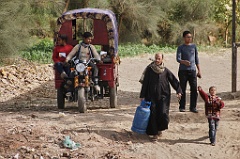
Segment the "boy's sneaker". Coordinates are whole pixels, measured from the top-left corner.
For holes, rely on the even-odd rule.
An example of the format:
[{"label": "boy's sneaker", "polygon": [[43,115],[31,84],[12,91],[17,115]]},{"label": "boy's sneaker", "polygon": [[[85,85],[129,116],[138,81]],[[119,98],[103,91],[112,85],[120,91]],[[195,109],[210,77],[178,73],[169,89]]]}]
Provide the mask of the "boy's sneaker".
[{"label": "boy's sneaker", "polygon": [[185,112],[185,109],[179,109],[180,112]]},{"label": "boy's sneaker", "polygon": [[195,108],[189,110],[194,113],[198,113],[198,110]]},{"label": "boy's sneaker", "polygon": [[215,143],[211,143],[212,146],[215,146]]}]

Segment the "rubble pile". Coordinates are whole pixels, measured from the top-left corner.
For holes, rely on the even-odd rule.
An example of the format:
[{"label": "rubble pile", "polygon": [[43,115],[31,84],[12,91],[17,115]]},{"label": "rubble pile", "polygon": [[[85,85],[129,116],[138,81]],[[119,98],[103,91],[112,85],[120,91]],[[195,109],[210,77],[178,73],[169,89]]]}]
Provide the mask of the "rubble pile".
[{"label": "rubble pile", "polygon": [[0,102],[4,102],[12,98],[20,96],[20,95],[28,92],[31,91],[47,82],[53,80],[54,78],[52,65],[48,64],[39,64],[33,63],[23,59],[18,60],[14,62],[15,63],[7,66],[1,67],[0,68]]}]

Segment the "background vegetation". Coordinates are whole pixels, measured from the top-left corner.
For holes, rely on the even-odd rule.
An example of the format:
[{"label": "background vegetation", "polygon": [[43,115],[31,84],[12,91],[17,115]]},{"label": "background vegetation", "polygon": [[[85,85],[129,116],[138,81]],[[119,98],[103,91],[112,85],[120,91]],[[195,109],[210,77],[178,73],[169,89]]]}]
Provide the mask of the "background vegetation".
[{"label": "background vegetation", "polygon": [[[115,13],[118,22],[120,39],[120,49],[123,55],[131,54],[132,55],[139,54],[139,52],[150,52],[155,49],[169,51],[174,50],[174,46],[179,45],[182,39],[181,36],[183,30],[190,30],[194,35],[194,42],[199,45],[206,46],[206,45],[229,46],[231,41],[231,18],[232,11],[231,4],[232,0],[169,0],[103,0],[99,1],[93,0],[8,0],[0,0],[0,17],[1,15],[0,24],[0,51],[1,59],[7,56],[19,54],[20,50],[23,57],[30,59],[39,59],[46,56],[50,56],[52,47],[51,41],[46,39],[52,39],[56,18],[66,11],[72,9],[87,7],[93,7],[97,8],[110,9]],[[239,8],[240,2],[237,0],[237,18],[240,12]],[[237,34],[240,34],[239,29],[237,26]],[[47,59],[40,62],[49,62]],[[39,39],[45,39],[42,41],[39,42]],[[237,23],[240,23],[239,17]],[[239,40],[239,35],[236,39]]]}]

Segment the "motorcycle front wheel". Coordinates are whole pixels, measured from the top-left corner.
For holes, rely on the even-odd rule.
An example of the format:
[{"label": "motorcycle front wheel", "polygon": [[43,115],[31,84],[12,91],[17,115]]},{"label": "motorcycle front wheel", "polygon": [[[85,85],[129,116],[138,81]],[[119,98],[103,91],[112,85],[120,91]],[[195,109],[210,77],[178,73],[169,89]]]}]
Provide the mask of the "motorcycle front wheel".
[{"label": "motorcycle front wheel", "polygon": [[78,91],[78,104],[79,112],[81,113],[85,113],[87,110],[86,102],[85,95],[85,90],[82,86],[82,88],[79,88]]}]

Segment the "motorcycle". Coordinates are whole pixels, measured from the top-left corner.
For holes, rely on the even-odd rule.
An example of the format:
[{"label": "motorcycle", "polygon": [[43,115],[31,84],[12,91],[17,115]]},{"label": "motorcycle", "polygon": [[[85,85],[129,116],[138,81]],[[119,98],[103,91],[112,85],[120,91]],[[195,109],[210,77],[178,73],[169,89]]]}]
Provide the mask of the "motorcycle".
[{"label": "motorcycle", "polygon": [[64,82],[62,83],[62,87],[59,88],[57,92],[57,96],[58,108],[63,109],[64,109],[65,101],[65,97],[71,102],[77,102],[78,104],[79,112],[82,113],[86,112],[87,108],[86,103],[89,100],[94,101],[97,97],[98,99],[99,92],[97,92],[94,88],[94,83],[92,79],[92,73],[91,69],[93,69],[87,65],[92,62],[98,62],[100,61],[94,58],[90,58],[87,62],[86,60],[82,61],[74,57],[69,63],[71,72],[70,73],[69,77],[65,78]]}]

